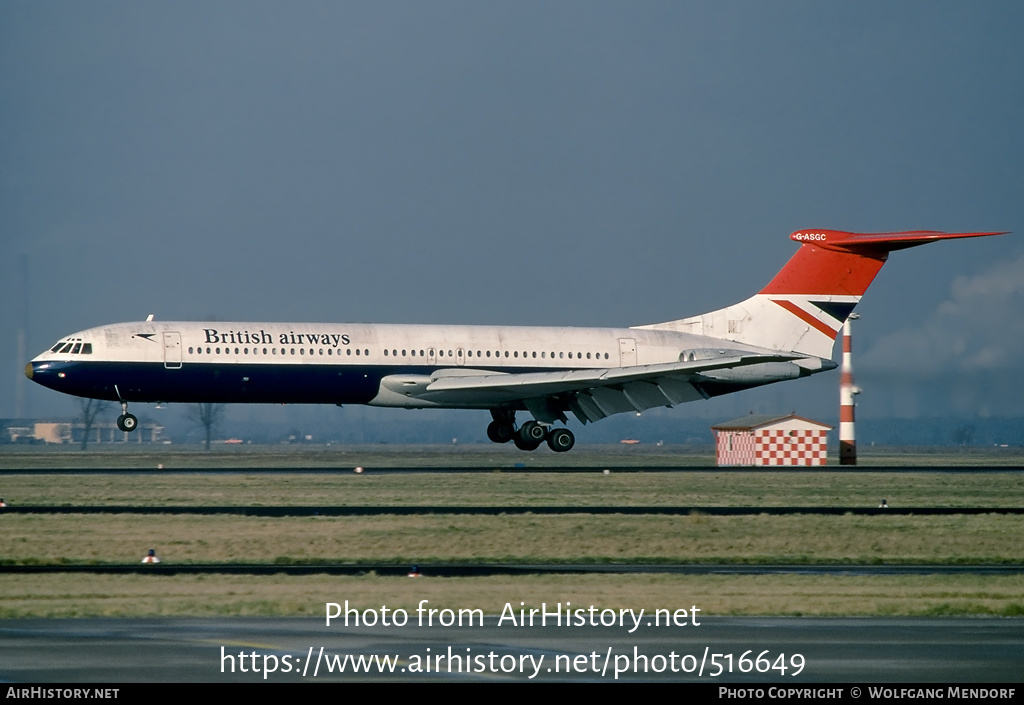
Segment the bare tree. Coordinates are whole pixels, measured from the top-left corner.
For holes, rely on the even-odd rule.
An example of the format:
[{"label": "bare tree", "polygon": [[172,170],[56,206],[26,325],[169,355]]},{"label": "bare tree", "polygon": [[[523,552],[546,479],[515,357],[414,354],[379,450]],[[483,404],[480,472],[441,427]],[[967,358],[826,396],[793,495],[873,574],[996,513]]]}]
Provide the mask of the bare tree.
[{"label": "bare tree", "polygon": [[90,437],[90,432],[95,423],[96,418],[109,406],[109,402],[97,399],[92,399],[80,398],[79,403],[81,415],[80,416],[83,426],[83,432],[80,449],[86,450]]},{"label": "bare tree", "polygon": [[975,427],[972,423],[956,428],[952,434],[954,442],[963,449],[963,447],[972,445],[975,434]]},{"label": "bare tree", "polygon": [[212,437],[214,429],[219,426],[223,418],[225,408],[225,404],[215,403],[196,403],[189,408],[188,417],[192,422],[204,429],[205,435],[205,449],[210,450]]}]

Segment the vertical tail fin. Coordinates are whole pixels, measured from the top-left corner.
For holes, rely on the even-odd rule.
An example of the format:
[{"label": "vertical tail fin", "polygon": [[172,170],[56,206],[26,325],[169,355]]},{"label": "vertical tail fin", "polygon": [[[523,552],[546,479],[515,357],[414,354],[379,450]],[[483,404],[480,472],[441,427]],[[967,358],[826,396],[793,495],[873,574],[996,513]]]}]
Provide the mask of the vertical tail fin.
[{"label": "vertical tail fin", "polygon": [[797,352],[830,359],[835,340],[843,324],[886,261],[889,252],[945,239],[976,237],[1000,234],[996,232],[948,233],[934,231],[917,231],[882,233],[854,233],[831,230],[800,230],[791,234],[791,239],[801,243],[801,247],[769,284],[753,297],[732,306],[695,317],[640,327],[673,330],[740,342],[774,350]]}]

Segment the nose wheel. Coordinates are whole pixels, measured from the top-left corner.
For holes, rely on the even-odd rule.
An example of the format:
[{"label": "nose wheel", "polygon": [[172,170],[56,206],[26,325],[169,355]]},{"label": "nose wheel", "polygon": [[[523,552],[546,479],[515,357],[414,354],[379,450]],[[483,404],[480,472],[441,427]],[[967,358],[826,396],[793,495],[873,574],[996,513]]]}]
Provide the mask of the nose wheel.
[{"label": "nose wheel", "polygon": [[126,432],[132,432],[137,428],[138,422],[137,417],[127,412],[127,402],[121,401],[122,414],[117,419],[116,423],[119,430]]}]

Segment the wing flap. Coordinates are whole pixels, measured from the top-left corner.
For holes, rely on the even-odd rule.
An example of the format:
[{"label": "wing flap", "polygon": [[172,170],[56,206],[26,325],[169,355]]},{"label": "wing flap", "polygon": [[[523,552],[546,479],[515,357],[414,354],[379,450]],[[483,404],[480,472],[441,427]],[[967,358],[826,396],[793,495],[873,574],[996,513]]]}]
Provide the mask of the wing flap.
[{"label": "wing flap", "polygon": [[633,411],[636,410],[626,396],[621,390],[610,387],[595,387],[587,391],[589,395],[604,414],[606,416]]},{"label": "wing flap", "polygon": [[661,391],[660,386],[656,383],[636,381],[623,385],[623,393],[637,412],[652,408],[662,406],[672,406],[668,396]]},{"label": "wing flap", "polygon": [[583,423],[593,422],[618,413],[639,412],[655,407],[675,405],[707,397],[700,387],[700,375],[717,370],[739,368],[773,362],[786,362],[801,359],[798,355],[749,353],[738,351],[719,351],[715,358],[626,367],[514,373],[459,368],[438,370],[430,377],[417,377],[416,391],[411,394],[409,386],[403,387],[403,392],[426,403],[441,405],[465,405],[473,407],[492,407],[522,405],[539,421],[546,423],[565,420],[564,410],[570,411]]},{"label": "wing flap", "polygon": [[569,405],[570,409],[580,422],[584,424],[588,422],[595,422],[607,416],[600,408],[589,394],[582,393],[572,394],[569,400]]},{"label": "wing flap", "polygon": [[802,357],[797,355],[771,354],[738,354],[714,359],[624,367],[517,373],[483,372],[473,374],[460,370],[458,374],[447,374],[447,370],[439,370],[424,391],[431,396],[441,392],[489,392],[500,396],[503,392],[511,395],[508,399],[520,399],[622,385],[632,382],[655,380],[662,377],[688,378],[705,371],[766,363],[790,361]]}]

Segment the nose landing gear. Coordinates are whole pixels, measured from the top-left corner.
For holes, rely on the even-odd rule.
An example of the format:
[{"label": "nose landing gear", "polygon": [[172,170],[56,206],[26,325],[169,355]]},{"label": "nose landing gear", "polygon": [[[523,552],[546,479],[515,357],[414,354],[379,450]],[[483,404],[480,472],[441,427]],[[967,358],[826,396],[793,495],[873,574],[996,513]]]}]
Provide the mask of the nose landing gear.
[{"label": "nose landing gear", "polygon": [[[122,411],[116,422],[118,429],[124,432],[132,432],[137,428],[138,422],[137,417],[127,412],[127,402],[122,399],[120,402]],[[115,384],[115,390],[120,398],[120,394]]]}]

